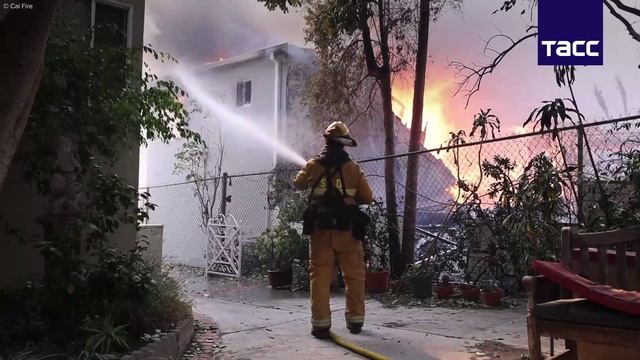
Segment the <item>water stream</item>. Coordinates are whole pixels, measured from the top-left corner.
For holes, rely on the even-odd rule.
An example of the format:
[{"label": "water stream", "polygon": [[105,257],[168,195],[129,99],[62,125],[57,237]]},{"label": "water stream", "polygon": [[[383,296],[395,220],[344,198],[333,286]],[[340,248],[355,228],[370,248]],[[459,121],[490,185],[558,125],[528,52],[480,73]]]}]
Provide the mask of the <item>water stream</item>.
[{"label": "water stream", "polygon": [[284,158],[298,165],[302,166],[306,164],[306,160],[300,155],[285,144],[280,141],[271,133],[265,131],[245,117],[231,111],[227,106],[213,98],[205,89],[200,80],[192,73],[183,67],[178,65],[175,72],[179,79],[181,87],[205,109],[209,114],[214,115],[218,119],[245,132],[250,137],[256,140],[271,148]]}]

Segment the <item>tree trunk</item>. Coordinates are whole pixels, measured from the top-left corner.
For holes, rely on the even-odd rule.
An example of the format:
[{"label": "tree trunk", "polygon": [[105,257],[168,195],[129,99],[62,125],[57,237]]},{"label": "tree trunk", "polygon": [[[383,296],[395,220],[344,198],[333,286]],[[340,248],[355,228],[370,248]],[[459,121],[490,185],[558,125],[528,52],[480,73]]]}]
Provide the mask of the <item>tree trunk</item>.
[{"label": "tree trunk", "polygon": [[[416,70],[414,84],[412,121],[411,125],[409,147],[409,152],[414,152],[419,150],[423,116],[425,85],[428,51],[429,21],[429,14],[430,0],[420,0],[420,9],[418,35],[418,47],[416,57]],[[405,266],[414,262],[416,223],[417,197],[417,183],[419,168],[419,163],[420,155],[416,154],[408,155],[407,164],[404,211],[403,218],[402,249],[402,258]]]},{"label": "tree trunk", "polygon": [[[394,277],[401,275],[403,271],[399,232],[397,198],[396,193],[395,158],[391,157],[384,160],[385,192],[386,198],[387,222],[389,237],[389,245],[391,272]],[[391,76],[388,72],[380,78],[380,85],[384,118],[383,122],[384,126],[384,152],[385,156],[395,155],[395,133],[394,129],[395,117],[392,107],[391,86]]]},{"label": "tree trunk", "polygon": [[17,147],[27,125],[31,108],[39,87],[44,59],[44,52],[58,0],[36,2],[32,10],[13,10],[4,14],[0,24],[0,80],[0,188],[2,188]]}]

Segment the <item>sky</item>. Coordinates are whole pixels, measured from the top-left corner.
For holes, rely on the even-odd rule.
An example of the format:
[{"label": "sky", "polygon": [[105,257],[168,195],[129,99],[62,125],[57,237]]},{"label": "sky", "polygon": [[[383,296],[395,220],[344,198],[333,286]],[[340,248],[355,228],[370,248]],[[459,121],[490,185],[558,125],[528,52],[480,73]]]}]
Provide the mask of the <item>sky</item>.
[{"label": "sky", "polygon": [[[520,8],[507,13],[491,14],[502,5],[503,0],[467,0],[460,10],[446,10],[432,26],[429,41],[430,58],[427,76],[427,100],[425,114],[427,130],[427,147],[435,147],[445,142],[449,132],[461,129],[469,130],[475,112],[489,108],[501,119],[503,135],[524,131],[521,126],[531,110],[545,100],[568,97],[568,89],[556,86],[552,67],[537,66],[535,38],[525,43],[508,56],[496,71],[485,79],[480,92],[473,97],[465,109],[465,96],[453,96],[458,80],[455,70],[448,65],[452,60],[483,65],[490,60],[483,52],[484,40],[499,32],[516,38],[523,34],[530,19],[529,13],[520,16]],[[167,51],[182,62],[200,64],[248,52],[286,41],[301,46],[314,47],[304,41],[303,10],[294,10],[285,15],[279,11],[270,12],[255,0],[153,0],[146,3],[145,29],[145,41],[158,50]],[[634,42],[622,26],[605,10],[604,67],[577,67],[576,94],[581,110],[589,121],[629,114],[637,114],[640,109],[640,91],[640,43]],[[410,103],[411,89],[395,84],[394,95],[405,103]],[[152,64],[156,71],[162,75],[163,67]],[[621,87],[626,95],[627,105],[622,99]],[[409,120],[410,114],[406,113],[400,116]],[[631,5],[637,0],[627,0]]]}]

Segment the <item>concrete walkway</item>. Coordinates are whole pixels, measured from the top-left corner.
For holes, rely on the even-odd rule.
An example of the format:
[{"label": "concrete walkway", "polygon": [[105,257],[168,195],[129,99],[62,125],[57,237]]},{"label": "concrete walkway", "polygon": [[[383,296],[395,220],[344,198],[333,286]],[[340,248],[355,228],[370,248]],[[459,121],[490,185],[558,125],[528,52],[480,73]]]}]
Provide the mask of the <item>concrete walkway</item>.
[{"label": "concrete walkway", "polygon": [[[358,335],[351,335],[344,327],[344,294],[335,294],[332,299],[333,321],[333,331],[353,342],[394,359],[520,359],[526,348],[525,308],[521,306],[511,309],[468,309],[384,307],[376,300],[368,299],[365,329]],[[220,330],[224,347],[217,358],[238,360],[251,359],[362,359],[328,341],[317,340],[310,336],[308,293],[273,290],[261,282],[249,282],[223,281],[211,279],[207,282],[200,278],[187,280],[189,292],[194,304],[194,310],[215,320]]]}]

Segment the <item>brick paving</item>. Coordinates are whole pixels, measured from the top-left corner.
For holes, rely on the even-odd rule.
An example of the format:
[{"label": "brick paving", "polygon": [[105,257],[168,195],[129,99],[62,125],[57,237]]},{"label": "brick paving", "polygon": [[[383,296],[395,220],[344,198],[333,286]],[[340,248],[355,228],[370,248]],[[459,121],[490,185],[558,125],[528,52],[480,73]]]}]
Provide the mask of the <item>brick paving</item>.
[{"label": "brick paving", "polygon": [[195,330],[194,337],[189,347],[182,356],[181,359],[186,360],[204,360],[215,359],[217,354],[224,348],[220,341],[220,335],[218,327],[213,320],[201,314],[196,313],[194,316],[194,324]]}]

